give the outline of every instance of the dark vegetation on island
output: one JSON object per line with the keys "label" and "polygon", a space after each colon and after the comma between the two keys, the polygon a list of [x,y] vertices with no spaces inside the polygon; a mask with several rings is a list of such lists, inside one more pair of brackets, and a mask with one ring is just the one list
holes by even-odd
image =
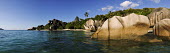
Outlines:
{"label": "dark vegetation on island", "polygon": [[[97,15],[94,17],[83,19],[82,19],[77,16],[76,17],[74,21],[70,22],[65,22],[55,19],[47,21],[49,22],[45,25],[38,25],[37,27],[33,27],[27,30],[50,30],[65,29],[84,29],[84,26],[83,26],[86,22],[86,21],[90,19],[103,21],[103,22],[109,18],[113,17],[114,16],[125,16],[129,14],[134,13],[140,15],[145,15],[146,16],[152,12],[155,8],[150,8],[136,9],[128,8],[130,9],[116,11],[114,12],[109,11],[107,14],[103,15]],[[85,14],[85,17],[88,17],[89,13],[87,12],[85,12],[84,16]]]}
{"label": "dark vegetation on island", "polygon": [[1,28],[0,28],[0,30],[5,30]]}

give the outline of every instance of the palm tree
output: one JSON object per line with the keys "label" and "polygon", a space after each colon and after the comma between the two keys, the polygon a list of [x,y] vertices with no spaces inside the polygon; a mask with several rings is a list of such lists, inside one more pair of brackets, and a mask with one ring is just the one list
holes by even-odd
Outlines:
{"label": "palm tree", "polygon": [[85,14],[85,17],[88,17],[89,13],[87,12],[85,12],[84,16]]}
{"label": "palm tree", "polygon": [[79,18],[77,15],[74,21],[76,22],[81,20]]}

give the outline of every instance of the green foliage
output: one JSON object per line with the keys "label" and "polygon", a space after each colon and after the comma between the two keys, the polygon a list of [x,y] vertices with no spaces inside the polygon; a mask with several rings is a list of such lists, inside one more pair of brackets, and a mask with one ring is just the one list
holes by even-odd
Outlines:
{"label": "green foliage", "polygon": [[96,20],[100,20],[104,21],[108,19],[109,17],[104,16],[106,15],[97,15],[93,18],[91,19]]}
{"label": "green foliage", "polygon": [[43,25],[39,25],[37,28],[37,30],[43,30],[44,28],[44,26]]}
{"label": "green foliage", "polygon": [[85,12],[84,16],[85,14],[85,17],[88,17],[89,13],[87,12]]}
{"label": "green foliage", "polygon": [[86,21],[82,19],[81,21],[73,22],[69,22],[66,26],[65,28],[68,29],[84,29],[84,26],[83,26]]}
{"label": "green foliage", "polygon": [[[49,23],[47,23],[44,27],[43,25],[40,25],[37,27],[37,30],[44,30],[44,29],[48,29],[49,30],[65,29],[65,25],[67,24],[66,22],[62,22],[63,21],[57,20],[57,19],[49,20]],[[32,30],[36,30],[36,29],[32,29]]]}
{"label": "green foliage", "polygon": [[110,18],[114,16],[125,16],[129,14],[134,13],[141,15],[145,15],[146,16],[151,13],[154,8],[149,8],[137,9],[133,9],[132,8],[125,10],[121,10],[114,12],[110,12],[107,14],[105,16]]}
{"label": "green foliage", "polygon": [[64,27],[62,26],[60,26],[56,29],[64,29]]}
{"label": "green foliage", "polygon": [[44,27],[44,29],[49,29],[51,25],[50,24],[46,24]]}
{"label": "green foliage", "polygon": [[71,22],[67,24],[65,28],[68,29],[74,29],[74,26]]}
{"label": "green foliage", "polygon": [[79,17],[77,15],[74,21],[76,22],[80,21]]}

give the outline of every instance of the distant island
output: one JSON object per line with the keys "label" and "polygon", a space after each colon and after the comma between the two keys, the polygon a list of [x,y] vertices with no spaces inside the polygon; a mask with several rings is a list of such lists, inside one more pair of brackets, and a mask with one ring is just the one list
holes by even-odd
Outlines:
{"label": "distant island", "polygon": [[0,28],[0,30],[5,30],[1,28]]}

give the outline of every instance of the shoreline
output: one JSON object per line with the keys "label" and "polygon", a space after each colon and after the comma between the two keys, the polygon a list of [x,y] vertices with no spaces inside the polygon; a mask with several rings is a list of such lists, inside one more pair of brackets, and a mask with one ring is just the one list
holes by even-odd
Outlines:
{"label": "shoreline", "polygon": [[[80,29],[59,29],[55,30],[52,31],[88,31],[90,30]],[[51,31],[49,30],[29,30],[32,31]]]}

